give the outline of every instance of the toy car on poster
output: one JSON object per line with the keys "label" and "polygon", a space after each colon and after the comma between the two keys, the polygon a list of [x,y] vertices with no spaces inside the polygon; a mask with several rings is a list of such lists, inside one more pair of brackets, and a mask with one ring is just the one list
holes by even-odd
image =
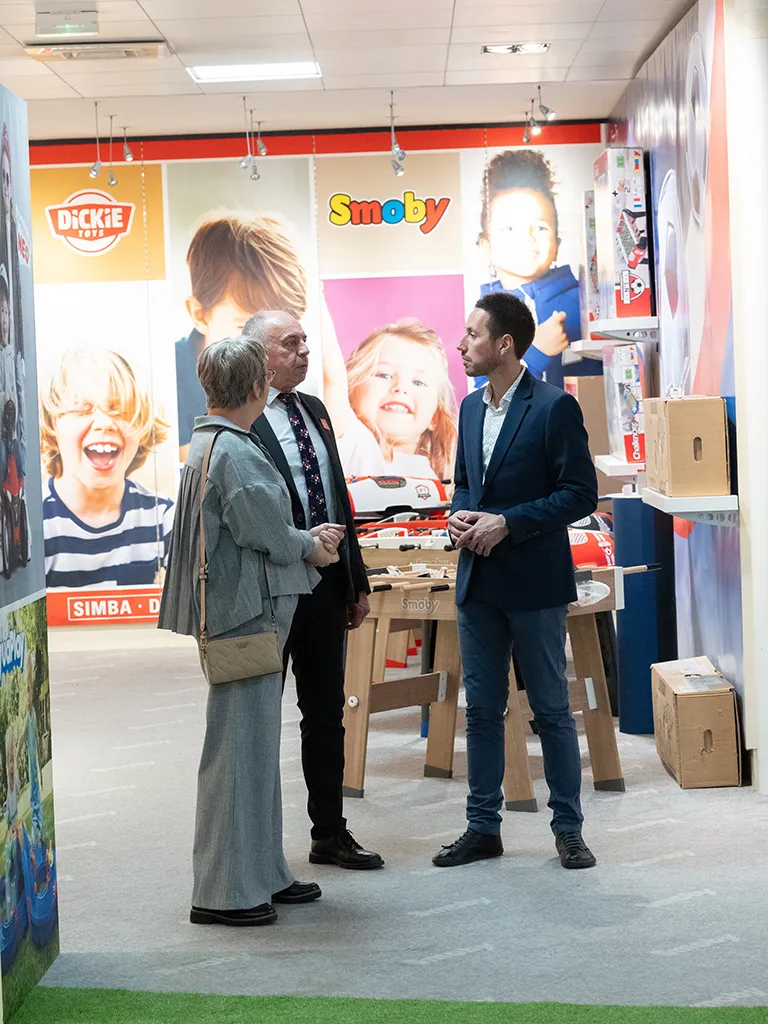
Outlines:
{"label": "toy car on poster", "polygon": [[409,512],[416,509],[427,513],[446,509],[450,502],[448,489],[445,484],[437,479],[379,475],[379,476],[347,477],[347,487],[354,517],[358,519],[378,519],[400,512]]}

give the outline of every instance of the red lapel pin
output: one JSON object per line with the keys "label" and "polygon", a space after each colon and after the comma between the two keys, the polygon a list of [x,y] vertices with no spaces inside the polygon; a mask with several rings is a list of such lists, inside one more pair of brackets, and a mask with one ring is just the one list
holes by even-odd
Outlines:
{"label": "red lapel pin", "polygon": [[321,423],[322,427],[330,432],[330,428],[329,424],[325,418],[321,418]]}

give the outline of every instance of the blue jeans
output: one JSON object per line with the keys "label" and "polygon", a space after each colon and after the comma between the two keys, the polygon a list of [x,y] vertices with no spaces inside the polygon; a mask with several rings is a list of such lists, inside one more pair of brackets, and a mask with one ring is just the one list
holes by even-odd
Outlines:
{"label": "blue jeans", "polygon": [[509,670],[513,645],[542,745],[545,774],[549,789],[553,832],[581,831],[583,819],[580,802],[581,760],[575,723],[569,707],[565,646],[567,608],[563,606],[530,612],[506,612],[491,603],[471,598],[456,609],[467,706],[466,719],[469,794],[467,802],[467,819],[472,830],[489,834],[500,834],[505,758],[504,716],[509,692]]}

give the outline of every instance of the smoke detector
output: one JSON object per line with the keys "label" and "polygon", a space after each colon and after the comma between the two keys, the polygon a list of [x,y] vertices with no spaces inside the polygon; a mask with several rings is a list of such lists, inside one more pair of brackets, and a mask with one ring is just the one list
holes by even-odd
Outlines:
{"label": "smoke detector", "polygon": [[46,63],[98,60],[156,60],[171,54],[168,46],[163,40],[147,40],[149,41],[107,42],[78,42],[41,45],[26,45],[25,52],[35,60]]}

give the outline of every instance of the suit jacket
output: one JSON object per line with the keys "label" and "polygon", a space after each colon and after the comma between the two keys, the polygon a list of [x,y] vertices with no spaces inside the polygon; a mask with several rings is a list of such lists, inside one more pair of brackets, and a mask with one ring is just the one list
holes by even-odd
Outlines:
{"label": "suit jacket", "polygon": [[485,557],[461,550],[455,599],[459,606],[466,600],[471,585],[471,595],[493,603],[511,612],[536,610],[568,604],[577,598],[567,526],[595,511],[598,501],[597,481],[580,408],[573,396],[537,379],[527,369],[514,393],[483,481],[482,445],[485,408],[482,391],[475,391],[461,403],[452,511],[477,510],[503,514],[510,534]]}
{"label": "suit jacket", "polygon": [[[327,448],[335,487],[335,505],[337,516],[346,526],[346,536],[339,550],[341,565],[345,573],[347,586],[347,598],[350,603],[356,602],[359,594],[371,592],[355,528],[344,473],[328,411],[320,399],[305,393],[297,392],[303,407],[309,414]],[[279,442],[266,417],[262,415],[253,425],[253,429],[269,452],[287,485],[291,499],[294,521],[303,508],[288,464]]]}

